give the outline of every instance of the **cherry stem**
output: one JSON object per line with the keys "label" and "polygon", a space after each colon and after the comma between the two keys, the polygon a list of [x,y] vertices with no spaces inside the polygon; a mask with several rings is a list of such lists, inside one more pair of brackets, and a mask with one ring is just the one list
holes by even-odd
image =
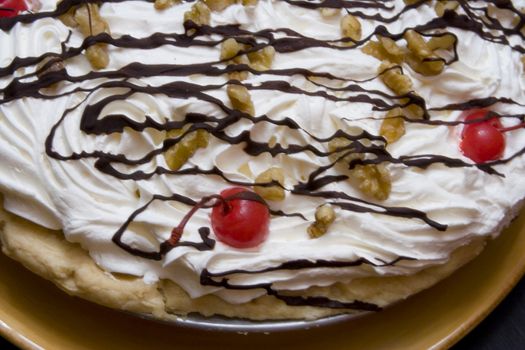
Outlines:
{"label": "cherry stem", "polygon": [[525,122],[522,122],[522,123],[509,127],[503,128],[499,128],[497,129],[501,132],[506,132],[516,130],[525,127]]}
{"label": "cherry stem", "polygon": [[[175,245],[180,239],[183,233],[185,227],[191,218],[199,209],[204,208],[211,208],[222,204],[224,207],[224,216],[232,209],[227,199],[219,195],[212,195],[210,196],[204,197],[192,207],[192,208],[183,218],[179,224],[172,230],[171,235],[168,241],[171,245]],[[207,205],[211,200],[215,201]]]}

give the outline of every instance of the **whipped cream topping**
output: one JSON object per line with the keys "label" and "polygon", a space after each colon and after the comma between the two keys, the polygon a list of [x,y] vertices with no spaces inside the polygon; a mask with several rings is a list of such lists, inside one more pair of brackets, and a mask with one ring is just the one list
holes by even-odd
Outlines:
{"label": "whipped cream topping", "polygon": [[[36,82],[36,64],[24,65],[11,74],[4,74],[15,59],[33,58],[81,46],[85,38],[76,30],[68,28],[56,18],[46,17],[0,31],[0,158],[0,185],[6,209],[44,227],[62,230],[69,241],[79,243],[104,270],[143,277],[146,282],[169,278],[183,287],[192,298],[213,293],[232,303],[246,302],[267,292],[260,287],[241,291],[200,284],[203,271],[228,277],[230,285],[270,284],[274,290],[299,290],[314,286],[325,286],[365,276],[406,275],[446,262],[455,249],[481,237],[495,236],[510,221],[512,209],[525,197],[524,129],[507,132],[504,160],[493,165],[494,173],[475,165],[459,151],[461,109],[449,106],[493,97],[508,99],[487,108],[503,116],[523,116],[525,100],[522,58],[523,40],[518,34],[508,35],[509,44],[493,42],[473,31],[451,26],[445,30],[458,36],[457,58],[437,76],[424,77],[403,64],[404,71],[414,83],[414,89],[425,101],[431,120],[440,123],[409,122],[406,135],[386,148],[393,158],[435,155],[461,160],[465,165],[454,167],[438,162],[422,168],[401,162],[386,162],[393,181],[390,197],[381,203],[366,197],[347,181],[330,182],[317,191],[341,193],[357,199],[352,203],[373,210],[361,212],[334,205],[336,220],[326,235],[314,240],[308,237],[307,228],[313,221],[317,206],[342,200],[302,194],[297,189],[316,170],[331,163],[329,159],[309,152],[250,155],[244,142],[234,144],[212,136],[208,148],[198,150],[181,169],[209,170],[214,174],[154,173],[168,168],[161,153],[142,164],[111,163],[121,178],[102,171],[97,156],[63,160],[74,154],[96,154],[100,152],[139,160],[162,147],[166,132],[151,127],[137,132],[130,127],[110,133],[87,134],[80,129],[85,108],[129,92],[126,83],[143,90],[110,102],[99,112],[98,121],[118,114],[138,123],[180,121],[189,113],[225,118],[227,114],[219,105],[194,98],[174,97],[162,92],[150,93],[149,89],[180,81],[205,87],[205,93],[229,105],[225,87],[226,75],[201,74],[124,77],[104,75],[83,79],[93,70],[84,55],[75,55],[64,61],[71,80],[41,92],[51,98],[34,95],[10,98],[10,87],[17,78],[20,83]],[[355,80],[370,94],[388,105],[395,104],[392,93],[376,75],[381,62],[357,49],[343,50],[318,46],[276,53],[271,70],[303,69],[310,72],[328,73],[341,79],[322,79],[316,85],[303,74],[251,74],[243,83],[257,88],[266,82],[285,82],[307,94],[255,88],[250,90],[257,116],[267,116],[271,121],[293,120],[301,129],[269,122],[242,119],[223,130],[230,138],[247,131],[252,141],[268,143],[270,139],[283,147],[311,145],[327,153],[327,144],[318,140],[332,137],[339,130],[362,129],[376,136],[385,113],[356,98],[366,92],[335,91]],[[200,250],[191,245],[175,247],[158,261],[130,254],[114,243],[114,234],[129,220],[121,241],[137,250],[155,252],[191,207],[173,200],[151,200],[156,196],[170,197],[175,194],[197,201],[238,183],[253,184],[257,175],[272,166],[284,169],[287,194],[285,201],[269,203],[271,210],[289,214],[272,217],[268,241],[253,249],[236,249],[217,241],[213,249]],[[212,12],[210,27],[235,24],[250,32],[288,27],[306,37],[327,41],[340,39],[339,21],[345,12],[323,18],[319,10],[298,6],[292,1],[260,0],[256,6],[233,5],[220,12]],[[112,38],[150,38],[156,33],[184,34],[183,15],[194,4],[185,2],[159,12],[147,1],[103,2],[100,15],[109,23]],[[109,46],[110,64],[101,72],[115,72],[136,61],[144,65],[171,65],[179,67],[211,64],[219,68],[220,44],[180,46],[167,44],[147,49]],[[410,9],[400,0],[382,2],[385,8],[349,8],[362,14],[363,39],[369,37],[381,24],[393,35],[436,19],[433,2]],[[199,228],[210,227],[210,210],[199,210],[186,226],[182,239],[187,242],[201,242]],[[353,262],[361,259],[367,263],[343,267],[319,266],[297,269],[278,268],[292,260]],[[436,228],[420,218],[386,215],[387,208],[408,208],[419,211],[446,230]],[[54,0],[44,0],[40,14],[57,8]],[[504,126],[516,125],[520,119],[509,117],[500,119]],[[195,38],[201,40],[222,40],[218,33]],[[389,19],[400,13],[396,21],[378,21],[377,14]],[[340,169],[333,166],[325,175],[339,175]],[[487,2],[472,1],[472,8],[487,6]],[[512,1],[516,8],[525,7],[525,1]],[[497,16],[504,23],[509,13],[503,12]],[[329,99],[317,93],[321,91],[338,98]],[[130,221],[130,216],[141,208],[146,208]],[[135,174],[153,174],[133,180]],[[45,143],[51,142],[52,155]],[[276,32],[276,38],[287,36]]]}

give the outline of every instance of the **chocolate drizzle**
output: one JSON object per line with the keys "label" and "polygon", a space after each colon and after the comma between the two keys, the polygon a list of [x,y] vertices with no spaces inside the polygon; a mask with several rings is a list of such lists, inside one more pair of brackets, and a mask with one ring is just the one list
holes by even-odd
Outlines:
{"label": "chocolate drizzle", "polygon": [[[290,117],[275,120],[265,115],[251,116],[231,108],[211,94],[229,84],[241,84],[251,91],[262,90],[278,91],[287,94],[311,96],[338,102],[368,104],[375,111],[387,111],[400,106],[416,103],[426,111],[424,120],[404,118],[406,122],[433,125],[455,125],[463,122],[448,122],[431,118],[428,111],[448,111],[487,107],[497,104],[521,105],[509,98],[489,97],[427,109],[425,100],[413,93],[403,96],[393,96],[380,91],[365,89],[364,83],[375,80],[379,76],[360,81],[300,68],[272,69],[260,72],[244,64],[229,64],[218,59],[212,62],[185,65],[173,64],[151,65],[135,62],[115,70],[93,71],[83,75],[71,76],[66,69],[46,73],[37,79],[37,72],[14,78],[15,70],[35,66],[52,56],[67,62],[94,44],[103,43],[115,48],[149,50],[164,46],[183,48],[202,47],[219,47],[228,37],[251,46],[238,55],[254,52],[271,44],[280,55],[320,47],[335,50],[358,50],[378,34],[396,41],[403,39],[403,33],[390,33],[384,25],[378,25],[370,35],[358,41],[349,39],[321,40],[305,36],[289,28],[265,29],[253,33],[237,25],[199,26],[189,20],[184,24],[186,33],[155,33],[142,39],[127,35],[113,37],[105,33],[88,37],[77,47],[68,46],[69,38],[64,42],[60,53],[47,53],[37,57],[16,57],[9,65],[0,68],[0,78],[12,76],[11,82],[0,90],[0,105],[27,97],[50,100],[66,95],[79,94],[85,96],[82,101],[66,110],[51,129],[46,140],[46,155],[60,161],[75,161],[93,158],[95,168],[102,173],[124,181],[143,181],[160,175],[220,177],[229,184],[249,187],[255,184],[231,179],[218,168],[185,167],[177,172],[160,166],[148,172],[141,168],[182,140],[185,135],[199,129],[205,130],[218,139],[231,145],[242,145],[245,153],[253,157],[267,152],[274,157],[283,154],[290,156],[308,151],[320,158],[327,158],[333,154],[314,144],[327,144],[331,139],[343,137],[349,141],[348,151],[366,155],[349,163],[348,168],[361,164],[388,163],[423,169],[436,164],[452,167],[475,167],[490,174],[500,175],[494,167],[525,154],[525,147],[507,158],[482,164],[467,163],[461,159],[432,154],[407,155],[395,157],[388,152],[384,138],[364,131],[356,136],[339,130],[327,138],[322,138],[306,130]],[[88,135],[123,134],[127,128],[140,133],[148,129],[164,131],[190,126],[181,136],[166,139],[161,146],[133,159],[124,154],[116,154],[100,150],[65,153],[56,149],[57,132],[72,112],[81,109],[80,131]],[[362,258],[353,261],[297,260],[255,271],[239,269],[219,272],[202,271],[200,278],[201,284],[236,290],[262,289],[288,304],[377,311],[378,306],[358,301],[344,302],[321,297],[303,297],[279,292],[270,284],[232,285],[227,277],[238,274],[256,274],[282,270],[353,267],[365,264],[376,267],[391,266],[410,257],[400,257],[390,262],[378,263]],[[448,11],[441,17],[411,28],[426,37],[445,35],[446,29],[452,27],[475,33],[484,40],[511,47],[515,51],[525,54],[525,46],[511,44],[508,38],[515,35],[524,38],[521,29],[525,24],[525,16],[509,1],[492,0],[485,3],[511,12],[519,20],[512,28],[506,27],[489,13],[487,8],[480,9],[466,1],[458,1],[465,14]],[[385,206],[343,193],[325,190],[326,185],[348,180],[348,175],[328,175],[335,162],[312,171],[308,179],[288,188],[289,193],[301,197],[321,198],[345,211],[393,216],[420,221],[437,230],[444,231],[448,226],[431,219],[423,212],[413,208]],[[181,120],[157,121],[146,114],[141,122],[122,114],[104,114],[102,110],[113,103],[131,98],[140,93],[183,100],[188,99],[218,107],[223,116],[186,113]],[[170,251],[179,247],[190,247],[199,251],[213,250],[215,246],[208,227],[199,228],[200,242],[178,241],[160,243],[158,251],[143,251],[124,243],[123,238],[131,223],[155,201],[171,201],[193,206],[201,199],[175,194],[171,196],[156,195],[130,215],[113,236],[114,243],[131,254],[147,259],[160,261]],[[379,1],[368,0],[354,1],[333,0],[315,1],[282,0],[290,5],[306,9],[341,8],[357,17],[387,24],[398,20],[405,12],[418,10],[426,1],[418,1],[395,12],[393,0]],[[268,123],[299,133],[314,142],[305,145],[291,144],[286,146],[253,140],[247,130],[232,136],[224,130],[241,121],[253,124]],[[222,84],[204,85],[177,80],[188,75],[222,76],[238,70],[275,77],[256,85],[232,81]],[[0,20],[0,30],[8,31],[17,23],[31,23],[49,17],[57,18],[76,5],[99,2],[95,0],[62,0],[54,11],[26,14]],[[319,89],[304,90],[289,83],[283,78],[301,75]],[[158,76],[174,77],[171,82],[158,86],[140,84],[139,79]],[[124,91],[89,103],[90,98],[99,91],[115,88]],[[70,87],[59,94],[42,91],[59,82]],[[302,214],[273,210],[275,216],[295,216],[306,220]],[[342,87],[334,88],[319,82],[316,78],[341,83]],[[454,46],[454,56],[444,63],[448,65],[460,59]],[[492,117],[523,119],[523,116],[499,115],[493,113]],[[113,3],[141,0],[110,0],[104,2]],[[92,83],[90,88],[79,86],[87,81]],[[392,13],[386,18],[378,11]],[[354,46],[342,45],[346,42],[354,42]],[[339,98],[337,92],[346,94]]]}

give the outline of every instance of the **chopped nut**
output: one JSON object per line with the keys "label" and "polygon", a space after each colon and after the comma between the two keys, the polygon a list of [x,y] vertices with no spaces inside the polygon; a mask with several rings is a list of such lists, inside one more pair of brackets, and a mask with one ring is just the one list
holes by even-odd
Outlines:
{"label": "chopped nut", "polygon": [[424,59],[431,56],[433,53],[429,48],[426,42],[420,34],[413,30],[409,30],[405,32],[404,37],[407,42],[408,48],[411,51],[420,59]]}
{"label": "chopped nut", "polygon": [[308,234],[309,234],[310,238],[317,238],[325,234],[330,226],[335,220],[335,212],[331,206],[327,205],[322,205],[316,209],[315,218],[315,222],[310,225],[307,230]]}
{"label": "chopped nut", "polygon": [[[209,138],[209,133],[205,130],[199,129],[186,134],[179,142],[168,149],[164,155],[168,167],[172,170],[179,170],[197,150],[199,148],[205,148],[208,146]],[[189,125],[182,129],[172,130],[167,133],[168,138],[177,137],[188,131]]]}
{"label": "chopped nut", "polygon": [[400,67],[395,65],[388,61],[384,61],[381,65],[379,69],[380,75],[383,82],[393,91],[398,95],[405,95],[412,91],[413,87],[412,82],[408,76],[404,75]]}
{"label": "chopped nut", "polygon": [[[100,16],[98,4],[88,4],[87,5],[78,7],[75,12],[74,17],[76,23],[77,23],[80,30],[85,37],[97,35],[103,33],[109,33],[109,28],[108,23]],[[101,69],[106,67],[109,63],[109,57],[106,46],[105,44],[94,44],[86,49],[86,56],[94,69]]]}
{"label": "chopped nut", "polygon": [[[233,59],[229,62],[240,64],[249,64],[248,58],[244,55],[237,55],[240,51],[245,49],[245,45],[238,43],[234,38],[230,38],[222,42],[220,60]],[[248,72],[244,71],[237,71],[228,73],[229,79],[242,81],[248,77]]]}
{"label": "chopped nut", "polygon": [[323,205],[319,207],[318,207],[316,211],[315,216],[316,221],[322,223],[326,225],[329,225],[334,222],[335,218],[335,212],[331,206],[327,205]]}
{"label": "chopped nut", "polygon": [[441,0],[437,2],[435,6],[435,11],[438,16],[441,17],[443,16],[446,10],[454,10],[458,8],[459,4],[458,2],[454,1]]}
{"label": "chopped nut", "polygon": [[271,68],[273,60],[275,53],[275,49],[271,46],[266,46],[261,50],[254,52],[248,53],[248,58],[250,62],[250,66],[255,69],[261,71],[267,70]]}
{"label": "chopped nut", "polygon": [[357,180],[359,189],[365,194],[373,197],[378,200],[384,200],[388,198],[391,188],[391,181],[390,174],[382,164],[370,164],[364,165],[358,164],[351,172],[352,178]]}
{"label": "chopped nut", "polygon": [[[392,90],[398,95],[405,95],[412,91],[412,82],[409,77],[403,74],[400,67],[393,64],[385,60],[381,65],[379,69],[380,75],[383,82]],[[414,103],[408,105],[405,109],[409,115],[413,118],[422,118],[424,115],[424,109],[418,105]],[[407,103],[411,100],[404,98],[400,100],[403,103]]]}
{"label": "chopped nut", "polygon": [[432,51],[441,49],[442,50],[448,50],[453,48],[457,40],[456,36],[453,35],[453,34],[447,33],[446,34],[438,36],[433,37],[427,42],[428,46]]}
{"label": "chopped nut", "polygon": [[221,46],[221,50],[220,59],[223,60],[227,59],[231,59],[237,55],[243,48],[234,38],[229,38],[223,42]]}
{"label": "chopped nut", "polygon": [[203,0],[206,5],[213,11],[221,11],[225,9],[227,7],[235,3],[235,0]]}
{"label": "chopped nut", "polygon": [[408,30],[404,36],[408,44],[408,47],[412,54],[407,56],[406,59],[407,63],[418,73],[429,76],[436,75],[442,72],[444,68],[444,60],[436,56],[430,48],[422,36],[414,30]]}
{"label": "chopped nut", "polygon": [[411,54],[406,56],[406,61],[413,70],[420,74],[427,76],[433,76],[441,73],[445,66],[445,61],[437,56],[433,55],[429,57],[424,61],[421,60]]}
{"label": "chopped nut", "polygon": [[404,120],[402,117],[403,114],[401,108],[395,108],[387,113],[385,118],[382,123],[380,129],[380,135],[384,137],[389,144],[395,142],[404,135],[405,131]]}
{"label": "chopped nut", "polygon": [[98,69],[102,69],[106,67],[109,63],[109,56],[106,47],[102,45],[96,44],[91,46],[86,49],[86,56],[90,63],[93,68]]}
{"label": "chopped nut", "polygon": [[201,1],[197,1],[192,7],[190,11],[187,11],[184,15],[184,21],[191,21],[200,26],[204,25],[208,25],[210,23],[211,13],[209,8],[206,4]]}
{"label": "chopped nut", "polygon": [[385,37],[379,37],[379,41],[370,41],[361,49],[364,53],[374,57],[382,61],[386,60],[398,64],[402,64],[405,54],[405,52],[397,45],[395,41],[389,38]]}
{"label": "chopped nut", "polygon": [[362,52],[375,58],[381,61],[386,60],[400,64],[402,63],[402,57],[401,60],[388,54],[388,53],[384,48],[380,42],[371,40],[366,43],[362,48]]}
{"label": "chopped nut", "polygon": [[341,20],[340,25],[342,36],[345,38],[349,38],[355,41],[360,41],[362,33],[361,25],[357,18],[350,14],[346,14]]}
{"label": "chopped nut", "polygon": [[230,84],[227,88],[227,93],[232,105],[234,109],[238,110],[253,116],[255,115],[255,111],[253,103],[249,92],[247,88],[241,85],[234,85]]}
{"label": "chopped nut", "polygon": [[[355,152],[354,147],[348,147],[351,143],[351,141],[347,139],[342,137],[331,139],[328,144],[328,149],[331,154],[328,158],[333,162],[337,161],[342,162],[349,163],[353,160],[360,159],[364,156],[360,153]],[[342,155],[348,153],[341,159],[339,159]]]}
{"label": "chopped nut", "polygon": [[154,5],[155,9],[160,10],[164,10],[172,6],[177,3],[180,3],[180,0],[155,0]]}
{"label": "chopped nut", "polygon": [[405,109],[403,110],[408,114],[406,115],[412,119],[422,119],[425,113],[424,109],[420,106],[414,103],[413,103],[404,108]]}
{"label": "chopped nut", "polygon": [[248,77],[248,72],[246,71],[236,71],[228,73],[228,78],[231,80],[235,80],[242,81],[247,79]]}
{"label": "chopped nut", "polygon": [[405,54],[405,52],[397,45],[396,41],[395,41],[388,37],[379,36],[379,41],[384,49],[389,55],[397,58],[398,59],[402,60]]}
{"label": "chopped nut", "polygon": [[78,24],[80,30],[85,37],[90,36],[94,36],[100,34],[104,32],[109,33],[109,27],[107,23],[100,15],[99,9],[98,5],[94,4],[89,4],[84,6],[80,6],[76,11],[74,16],[75,20]]}
{"label": "chopped nut", "polygon": [[67,12],[59,16],[58,19],[67,26],[73,28],[77,27],[79,25],[78,24],[75,19],[75,14],[77,7],[71,7]]}
{"label": "chopped nut", "polygon": [[[285,192],[283,188],[279,186],[276,185],[272,186],[255,186],[253,190],[263,198],[267,200],[277,201],[281,201],[285,199]],[[279,183],[282,187],[284,184],[284,174],[282,168],[273,167],[258,175],[254,182],[261,184],[275,182]]]}
{"label": "chopped nut", "polygon": [[316,222],[313,222],[307,229],[307,231],[310,238],[318,238],[322,236],[326,233],[326,229],[323,225]]}

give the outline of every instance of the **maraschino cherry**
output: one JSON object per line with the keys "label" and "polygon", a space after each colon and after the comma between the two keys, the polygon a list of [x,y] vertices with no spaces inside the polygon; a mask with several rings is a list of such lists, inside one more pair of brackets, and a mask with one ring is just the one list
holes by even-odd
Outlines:
{"label": "maraschino cherry", "polygon": [[19,12],[25,11],[28,10],[28,6],[25,0],[0,0],[0,18],[5,17],[13,17],[19,14]]}
{"label": "maraschino cherry", "polygon": [[251,248],[260,244],[266,240],[269,232],[269,223],[270,215],[268,207],[264,200],[256,193],[245,188],[239,187],[233,187],[223,191],[218,195],[213,195],[202,198],[185,216],[178,225],[172,231],[171,236],[166,243],[173,246],[178,243],[183,233],[185,226],[197,210],[204,208],[212,208],[211,219],[211,224],[216,237],[222,242],[236,248]]}
{"label": "maraschino cherry", "polygon": [[463,154],[477,163],[482,163],[493,160],[499,159],[503,154],[505,147],[505,138],[502,126],[498,118],[487,118],[488,110],[475,110],[469,112],[464,119],[466,123],[464,127],[461,136],[460,148]]}
{"label": "maraschino cherry", "polygon": [[220,195],[226,200],[213,207],[211,217],[212,228],[215,234],[220,241],[236,248],[249,248],[254,247],[266,240],[269,230],[269,222],[270,216],[268,207],[260,197],[256,193],[240,187],[235,187],[224,190]]}
{"label": "maraschino cherry", "polygon": [[478,109],[466,113],[465,122],[467,122],[464,127],[461,136],[460,148],[463,154],[477,163],[483,163],[494,160],[500,159],[503,155],[506,144],[504,133],[525,127],[525,121],[516,125],[504,128],[501,124],[499,118],[488,116],[489,111],[482,109]]}

